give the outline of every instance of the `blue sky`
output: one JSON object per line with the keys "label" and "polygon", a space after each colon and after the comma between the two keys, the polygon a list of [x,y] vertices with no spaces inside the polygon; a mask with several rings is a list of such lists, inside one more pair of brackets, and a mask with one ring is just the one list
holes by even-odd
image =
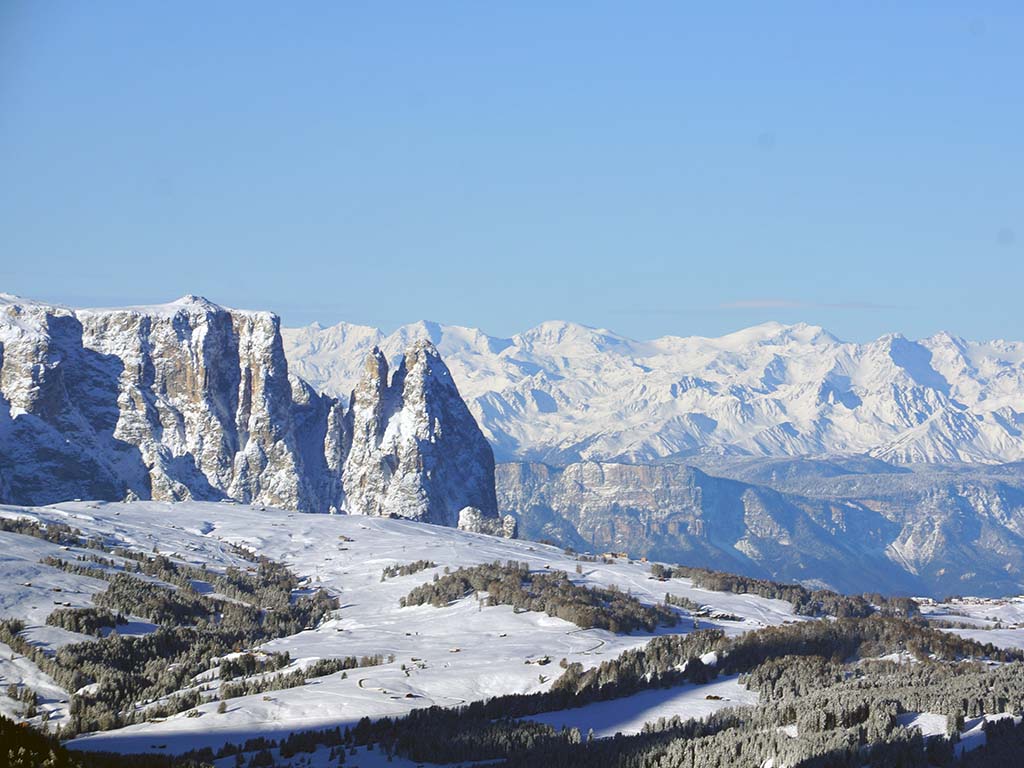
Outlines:
{"label": "blue sky", "polygon": [[347,320],[389,328],[421,318],[478,326],[493,334],[509,335],[546,319],[569,319],[643,338],[667,334],[718,334],[767,320],[820,323],[844,338],[864,339],[894,330],[921,337],[943,328],[970,337],[1023,338],[1021,300],[1024,283],[1024,12],[1019,2],[823,3],[447,3],[73,2],[0,1],[0,290],[51,300],[93,305],[163,301],[194,292],[229,305],[275,309],[290,324]]}

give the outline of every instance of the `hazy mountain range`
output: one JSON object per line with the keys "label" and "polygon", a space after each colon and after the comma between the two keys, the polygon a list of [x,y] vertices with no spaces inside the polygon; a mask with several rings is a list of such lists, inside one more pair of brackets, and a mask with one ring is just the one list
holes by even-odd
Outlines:
{"label": "hazy mountain range", "polygon": [[940,597],[952,594],[1006,595],[1024,592],[1024,465],[933,464],[904,467],[870,459],[728,458],[702,458],[700,467],[668,461],[655,465],[583,462],[557,467],[535,463],[499,463],[497,481],[499,509],[518,515],[524,535],[593,551],[625,551],[634,555],[856,592],[866,590]]}

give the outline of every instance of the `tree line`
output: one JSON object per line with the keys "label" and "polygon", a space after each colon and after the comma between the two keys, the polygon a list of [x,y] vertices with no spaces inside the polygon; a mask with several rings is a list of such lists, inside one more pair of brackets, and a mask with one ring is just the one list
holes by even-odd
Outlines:
{"label": "tree line", "polygon": [[528,563],[510,561],[504,564],[497,562],[471,567],[463,567],[444,575],[435,575],[434,581],[414,588],[400,603],[401,607],[429,604],[439,608],[475,593],[487,593],[485,605],[511,605],[516,611],[535,611],[566,620],[582,628],[600,628],[619,633],[628,633],[642,629],[650,633],[660,626],[676,626],[679,614],[666,605],[644,605],[634,597],[614,587],[607,588],[575,584],[564,571],[530,571]]}
{"label": "tree line", "polygon": [[406,564],[397,564],[386,566],[382,572],[381,581],[392,578],[411,575],[424,570],[437,567],[437,564],[430,560],[422,559]]}
{"label": "tree line", "polygon": [[797,583],[784,583],[696,567],[680,565],[668,566],[654,562],[651,566],[651,574],[655,579],[688,578],[697,587],[714,591],[747,594],[790,602],[797,614],[812,617],[821,617],[825,616],[863,618],[877,612],[887,616],[910,618],[919,615],[919,605],[910,597],[887,597],[877,593],[866,593],[862,595],[845,595],[825,589],[811,590]]}

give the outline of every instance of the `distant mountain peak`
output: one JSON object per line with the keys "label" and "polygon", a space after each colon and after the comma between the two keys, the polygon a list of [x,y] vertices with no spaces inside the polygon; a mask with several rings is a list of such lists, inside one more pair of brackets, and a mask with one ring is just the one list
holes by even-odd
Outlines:
{"label": "distant mountain peak", "polygon": [[[491,337],[478,330],[437,324],[412,324],[399,333],[374,337],[389,360],[397,362],[411,336],[430,338],[444,358],[458,386],[501,459],[532,459],[560,463],[585,459],[651,461],[708,453],[761,456],[869,454],[900,462],[974,461],[987,463],[1024,460],[1024,344],[1017,342],[970,342],[945,333],[917,341],[894,332],[866,344],[843,342],[819,325],[769,322],[714,338],[668,336],[639,343],[608,330],[565,321],[546,321],[507,340]],[[339,333],[283,330],[289,362],[314,385],[330,393],[347,389],[359,372],[349,361],[358,344],[340,340]]]}

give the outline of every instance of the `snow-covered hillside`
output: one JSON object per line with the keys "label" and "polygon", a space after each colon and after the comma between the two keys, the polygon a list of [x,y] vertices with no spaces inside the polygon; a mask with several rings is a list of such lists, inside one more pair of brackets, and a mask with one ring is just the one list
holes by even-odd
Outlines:
{"label": "snow-covered hillside", "polygon": [[[579,584],[617,586],[648,604],[662,601],[666,592],[693,600],[730,619],[700,618],[700,628],[719,626],[730,635],[798,619],[788,603],[753,596],[710,592],[679,578],[667,583],[651,579],[649,565],[617,558],[610,562],[582,562],[554,547],[399,520],[356,516],[309,515],[223,503],[79,502],[38,508],[0,507],[0,518],[26,517],[46,523],[63,523],[134,552],[164,554],[179,562],[207,566],[214,572],[250,564],[228,545],[237,544],[283,563],[339,598],[340,610],[320,626],[263,645],[262,651],[289,651],[293,670],[324,658],[384,655],[382,664],[316,678],[300,687],[228,699],[225,713],[217,713],[216,670],[196,682],[214,683],[209,701],[188,713],[80,738],[73,743],[84,748],[130,751],[162,749],[173,751],[322,725],[351,724],[366,716],[394,715],[432,704],[451,705],[507,693],[543,690],[561,672],[557,663],[562,657],[590,667],[649,640],[650,634],[619,635],[600,629],[582,630],[566,621],[505,606],[481,607],[472,596],[446,607],[399,607],[399,599],[447,568],[506,560],[527,561],[533,569],[565,570]],[[28,624],[23,636],[48,649],[91,638],[44,624],[46,615],[60,606],[86,607],[107,583],[40,563],[47,555],[69,561],[96,554],[95,549],[62,546],[22,534],[0,531],[0,618],[21,618]],[[23,682],[39,692],[52,726],[68,720],[68,695],[25,658],[0,645],[0,691]],[[744,699],[713,701],[683,693],[653,710],[659,716],[749,701],[749,692]],[[411,575],[382,579],[385,566],[432,560],[437,566]],[[156,628],[137,616],[117,631],[142,635]],[[0,694],[0,711],[13,714],[14,702]],[[658,632],[688,632],[694,620],[684,619],[680,626]],[[635,723],[638,714],[623,712],[623,728]],[[607,713],[601,712],[601,728],[610,727]]]}
{"label": "snow-covered hillside", "polygon": [[419,322],[386,335],[375,329],[347,324],[283,329],[285,349],[291,368],[317,388],[336,395],[350,391],[365,352],[377,344],[394,360],[411,339],[430,338],[444,356],[460,389],[494,447],[499,460],[528,459],[560,464],[582,459],[646,461],[708,452],[759,456],[867,453],[893,462],[1006,462],[1024,459],[1024,342],[973,342],[944,333],[918,341],[891,334],[865,344],[844,343],[818,326],[767,323],[718,338],[666,337],[641,343],[605,330],[552,321],[508,339],[491,337],[475,329]]}
{"label": "snow-covered hillside", "polygon": [[[137,703],[133,725],[79,735],[68,744],[75,749],[172,754],[315,729],[352,727],[365,716],[373,720],[435,705],[450,707],[512,693],[547,691],[563,671],[560,659],[588,670],[649,642],[652,633],[616,634],[602,629],[585,629],[542,613],[486,604],[471,594],[444,606],[399,607],[414,586],[430,584],[447,570],[497,561],[526,561],[532,571],[563,570],[575,584],[597,588],[615,585],[644,604],[661,603],[669,592],[682,606],[680,625],[658,629],[654,634],[687,634],[695,628],[719,628],[732,638],[766,626],[791,625],[787,631],[816,631],[784,601],[697,588],[686,578],[653,579],[650,565],[617,557],[582,558],[553,547],[409,521],[375,517],[315,515],[221,503],[75,502],[47,507],[0,507],[0,520],[22,532],[0,531],[0,620],[22,619],[15,648],[0,643],[0,713],[48,730],[72,722],[71,693],[87,698],[103,683],[98,681],[73,692],[62,688],[23,653],[83,653],[96,638],[45,623],[54,609],[99,605],[98,593],[112,590],[118,578],[158,583],[149,572],[130,576],[139,560],[159,554],[165,562],[202,569],[202,578],[177,587],[164,583],[158,589],[214,596],[224,573],[256,572],[256,554],[281,562],[305,578],[294,587],[293,603],[319,588],[338,597],[338,608],[314,625],[255,647],[238,647],[265,659],[287,651],[284,665],[238,679],[257,684],[271,675],[309,674],[291,687],[267,685],[255,692],[225,693],[235,673],[221,674],[242,658],[238,652],[212,658],[208,667],[185,681],[178,694],[195,696],[176,714],[153,714],[165,699]],[[529,717],[534,723],[592,731],[596,738],[635,733],[664,718],[702,718],[729,707],[748,712],[770,705],[759,691],[732,672],[711,679],[652,686],[609,700],[596,699],[577,707],[548,709]],[[1022,610],[1017,600],[962,600],[924,606],[924,613],[952,632],[1005,647],[1020,647]],[[132,614],[116,630],[139,644],[168,631]],[[337,765],[336,753],[326,747],[286,759],[283,747],[274,750],[282,765]],[[352,764],[413,766],[424,761],[394,760],[364,744],[349,752]],[[929,734],[942,732],[936,708],[906,711],[900,720]],[[982,716],[1002,717],[995,705],[964,725],[972,749],[982,743]],[[311,673],[317,663],[362,656],[360,665],[327,673]],[[895,675],[912,675],[916,657],[903,650],[883,657],[907,663]],[[104,632],[105,664],[121,663],[112,648],[122,642]],[[721,666],[728,653],[702,653],[701,665]],[[384,569],[428,560],[427,566],[404,575]],[[35,693],[36,714],[26,713],[25,692]],[[63,540],[45,540],[60,524],[66,526]],[[783,749],[801,734],[789,723]],[[225,768],[236,763],[230,751],[214,764]],[[82,569],[105,571],[109,580],[82,573]],[[81,531],[82,539],[67,538],[70,529]],[[246,746],[248,760],[262,747]],[[32,528],[25,521],[42,523],[47,529]]]}

